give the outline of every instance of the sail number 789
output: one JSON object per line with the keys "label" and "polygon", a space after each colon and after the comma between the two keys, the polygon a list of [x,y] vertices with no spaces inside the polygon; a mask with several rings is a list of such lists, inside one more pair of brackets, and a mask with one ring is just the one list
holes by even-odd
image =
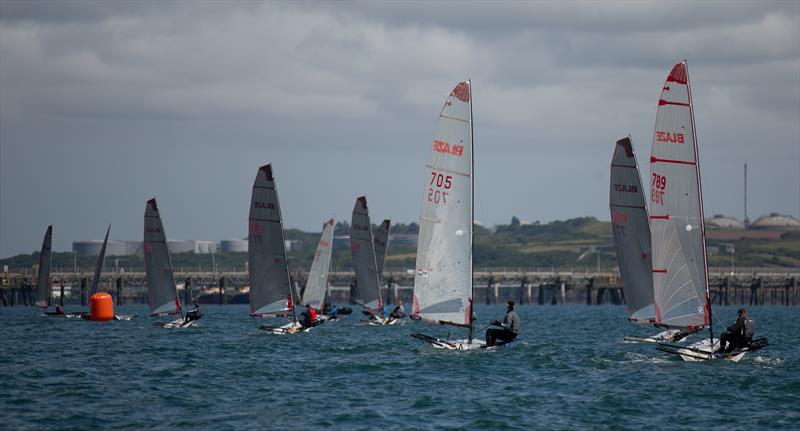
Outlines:
{"label": "sail number 789", "polygon": [[441,203],[446,205],[446,199],[450,192],[443,191],[451,189],[452,185],[452,176],[440,174],[435,172],[431,172],[432,177],[429,186],[427,196],[427,201],[438,204]]}

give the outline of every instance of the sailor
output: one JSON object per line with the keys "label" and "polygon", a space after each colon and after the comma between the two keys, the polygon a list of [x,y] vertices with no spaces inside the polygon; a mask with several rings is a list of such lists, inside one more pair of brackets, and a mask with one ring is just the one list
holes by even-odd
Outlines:
{"label": "sailor", "polygon": [[390,314],[389,317],[395,319],[403,319],[405,316],[405,311],[402,300],[398,300],[396,307],[393,310]]}
{"label": "sailor", "polygon": [[201,315],[199,303],[195,302],[194,305],[194,309],[187,312],[184,318],[184,324],[188,323],[192,321],[197,320],[199,319]]}
{"label": "sailor", "polygon": [[63,315],[65,314],[61,305],[56,305],[54,315]]}
{"label": "sailor", "polygon": [[331,318],[336,318],[338,315],[338,309],[336,305],[334,304],[332,304],[329,309],[328,313],[327,313],[330,317]]}
{"label": "sailor", "polygon": [[514,340],[517,337],[520,325],[520,318],[514,310],[515,301],[509,300],[507,303],[507,311],[502,323],[496,320],[492,322],[492,325],[499,326],[501,328],[491,328],[486,331],[486,346],[494,346],[497,339],[507,342]]}
{"label": "sailor", "polygon": [[[727,328],[726,332],[722,334],[719,340],[720,344],[717,353],[725,352],[726,353],[730,352],[734,349],[748,347],[754,335],[754,321],[748,317],[746,309],[740,308],[738,311],[737,321],[733,325]],[[725,348],[729,341],[730,345]]]}
{"label": "sailor", "polygon": [[313,326],[313,320],[311,320],[311,308],[309,304],[306,304],[306,309],[301,313],[300,318],[300,323],[303,327],[307,328]]}
{"label": "sailor", "polygon": [[312,324],[312,325],[316,323],[317,319],[317,314],[318,316],[317,310],[312,307],[310,309],[309,307],[310,321]]}

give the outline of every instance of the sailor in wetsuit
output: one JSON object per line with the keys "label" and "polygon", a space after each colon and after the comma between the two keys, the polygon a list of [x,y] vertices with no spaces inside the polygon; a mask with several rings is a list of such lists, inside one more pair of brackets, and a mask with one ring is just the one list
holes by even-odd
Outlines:
{"label": "sailor in wetsuit", "polygon": [[304,328],[308,328],[314,326],[316,318],[316,311],[307,303],[305,310],[301,313],[299,322]]}
{"label": "sailor in wetsuit", "polygon": [[192,321],[197,320],[201,317],[200,307],[199,303],[194,303],[194,310],[191,310],[187,312],[184,318],[184,322],[182,323],[186,324]]}
{"label": "sailor in wetsuit", "polygon": [[513,341],[517,337],[520,325],[520,318],[514,310],[514,301],[509,300],[507,303],[507,311],[502,323],[496,320],[491,324],[493,325],[500,326],[500,329],[496,328],[491,328],[486,331],[486,346],[494,346],[497,339],[507,342]]}
{"label": "sailor in wetsuit", "polygon": [[393,310],[390,314],[389,317],[395,319],[403,319],[405,316],[405,311],[402,300],[398,300],[396,307]]}
{"label": "sailor in wetsuit", "polygon": [[[754,321],[748,317],[746,309],[742,308],[738,310],[738,316],[736,321],[733,326],[728,327],[726,332],[722,334],[719,340],[720,344],[717,353],[723,352],[728,353],[737,348],[743,348],[749,346],[754,334]],[[729,342],[730,345],[726,347]]]}

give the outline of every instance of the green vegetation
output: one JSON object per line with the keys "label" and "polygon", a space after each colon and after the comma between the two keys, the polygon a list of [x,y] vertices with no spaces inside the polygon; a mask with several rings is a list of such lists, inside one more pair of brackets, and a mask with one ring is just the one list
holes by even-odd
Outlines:
{"label": "green vegetation", "polygon": [[[492,231],[476,224],[475,229],[475,268],[481,268],[589,270],[595,270],[599,264],[601,270],[617,268],[610,223],[599,221],[591,216],[547,223],[522,224],[515,216],[508,225],[498,225]],[[729,243],[735,246],[735,263],[737,267],[772,267],[777,268],[800,267],[800,232],[786,232],[779,240],[743,239],[736,241],[708,240],[708,245],[719,252],[709,256],[709,266],[727,268],[730,264]],[[182,253],[172,255],[175,271],[194,270],[209,271],[215,266],[217,271],[243,271],[247,264],[247,253],[218,253],[214,255],[204,254]],[[289,229],[284,233],[287,240],[300,241],[289,252],[290,267],[294,271],[307,271],[310,267],[320,233]],[[413,269],[416,256],[416,244],[390,243],[386,264],[387,269],[396,270]],[[71,252],[53,254],[53,271],[72,269],[74,264],[80,272],[92,272],[96,257],[75,258]],[[332,271],[351,270],[349,245],[346,240],[334,240]],[[143,262],[141,256],[107,257],[105,269],[122,268],[126,271],[143,271]],[[8,265],[12,271],[24,269],[30,271],[38,260],[38,253],[0,260],[0,265]],[[413,235],[418,233],[418,224],[412,223],[392,226],[392,235]],[[335,237],[348,236],[349,224],[340,222],[335,225]]]}

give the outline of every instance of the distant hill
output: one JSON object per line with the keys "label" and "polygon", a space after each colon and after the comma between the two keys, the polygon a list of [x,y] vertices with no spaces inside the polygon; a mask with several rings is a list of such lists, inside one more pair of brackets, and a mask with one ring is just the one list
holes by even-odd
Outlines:
{"label": "distant hill", "polygon": [[[546,223],[523,223],[513,216],[509,224],[497,225],[491,230],[476,224],[474,251],[476,268],[507,268],[579,270],[595,270],[599,266],[601,270],[615,269],[617,265],[610,222],[600,221],[590,216]],[[730,263],[730,249],[735,248],[735,263],[737,267],[800,267],[800,232],[783,232],[761,238],[744,237],[732,240],[708,239],[709,253],[709,265],[713,267],[728,267]],[[231,253],[203,254],[182,253],[171,256],[176,270],[210,270],[214,264],[219,271],[243,271],[246,267],[247,253]],[[299,241],[299,245],[289,252],[290,267],[294,271],[305,271],[309,269],[320,233],[289,229],[285,233],[286,239]],[[393,270],[413,269],[416,256],[416,244],[389,243],[386,268]],[[74,258],[71,252],[53,254],[53,270],[71,269],[75,264],[79,271],[90,272],[97,261],[95,257]],[[107,257],[106,270],[116,266],[129,271],[144,270],[141,256]],[[13,270],[24,268],[31,270],[38,261],[38,253],[14,256],[0,261],[0,265],[7,265]],[[345,245],[333,250],[332,270],[351,270],[350,248]],[[419,227],[416,223],[392,225],[392,235],[417,235]],[[349,224],[340,221],[335,227],[335,236],[340,237],[349,235]],[[729,238],[724,235],[716,235],[721,238]]]}

